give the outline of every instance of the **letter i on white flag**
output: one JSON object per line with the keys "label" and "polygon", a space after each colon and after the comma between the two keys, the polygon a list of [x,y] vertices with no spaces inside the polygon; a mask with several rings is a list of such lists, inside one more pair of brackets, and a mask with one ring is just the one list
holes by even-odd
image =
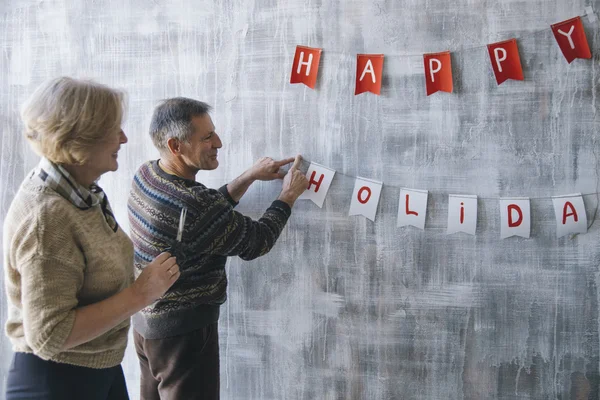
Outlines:
{"label": "letter i on white flag", "polygon": [[349,212],[349,216],[358,215],[362,215],[374,222],[383,183],[379,181],[376,181],[364,178],[357,177],[354,188]]}
{"label": "letter i on white flag", "polygon": [[409,226],[413,226],[420,229],[424,229],[425,225],[426,209],[427,205],[428,191],[412,189],[402,188],[400,195],[397,224],[397,227]]}
{"label": "letter i on white flag", "polygon": [[570,233],[587,233],[587,217],[583,199],[580,193],[575,194],[560,196],[556,196],[552,198],[557,222],[557,237],[559,238]]}
{"label": "letter i on white flag", "polygon": [[520,236],[526,238],[530,238],[530,223],[531,219],[530,214],[530,203],[529,198],[501,198],[500,201],[501,227],[501,237],[502,239],[514,236]]}
{"label": "letter i on white flag", "polygon": [[471,235],[475,235],[477,222],[477,196],[473,195],[458,195],[450,194],[449,197],[448,220],[447,234],[452,234],[458,232],[463,232]]}
{"label": "letter i on white flag", "polygon": [[306,176],[309,182],[308,188],[299,197],[299,199],[305,199],[312,200],[320,209],[322,207],[326,196],[335,174],[336,171],[316,163],[311,162]]}

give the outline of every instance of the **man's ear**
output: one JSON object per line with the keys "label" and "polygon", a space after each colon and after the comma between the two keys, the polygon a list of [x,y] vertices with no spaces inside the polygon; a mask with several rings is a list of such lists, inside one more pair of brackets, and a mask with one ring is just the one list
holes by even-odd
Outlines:
{"label": "man's ear", "polygon": [[172,138],[168,139],[167,144],[168,149],[171,154],[176,156],[181,154],[181,142],[176,138]]}

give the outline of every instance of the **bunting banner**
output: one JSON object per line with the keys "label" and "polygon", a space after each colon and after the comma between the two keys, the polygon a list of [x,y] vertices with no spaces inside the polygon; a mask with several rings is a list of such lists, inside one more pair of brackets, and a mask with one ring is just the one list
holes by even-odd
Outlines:
{"label": "bunting banner", "polygon": [[336,171],[311,161],[311,163],[306,176],[309,181],[309,185],[305,192],[300,195],[298,199],[305,199],[313,201],[320,209],[322,207],[326,196]]}
{"label": "bunting banner", "polygon": [[473,195],[457,195],[449,194],[447,232],[447,234],[451,234],[461,232],[472,235],[476,235],[477,215],[477,196]]}
{"label": "bunting banner", "polygon": [[[588,222],[582,193],[571,194],[548,197],[553,203],[557,226],[556,236],[560,238],[568,234],[588,232]],[[499,198],[500,204],[501,239],[513,236],[530,238],[531,222],[530,199],[526,197]],[[448,202],[447,234],[462,233],[476,235],[478,216],[478,195],[449,194]],[[421,230],[425,228],[429,190],[401,188],[400,193],[397,220],[397,227],[412,226]],[[374,222],[382,190],[383,182],[355,176],[355,183],[348,216],[361,215]],[[321,209],[337,172],[333,169],[314,162],[310,162],[306,176],[308,180],[308,187],[298,199],[311,200]]]}
{"label": "bunting banner", "polygon": [[500,201],[501,227],[501,237],[502,239],[514,236],[518,236],[526,238],[530,238],[530,203],[529,198],[501,198]]}
{"label": "bunting banner", "polygon": [[383,183],[379,181],[376,181],[364,178],[357,177],[356,179],[349,212],[349,216],[358,215],[362,215],[374,222]]}
{"label": "bunting banner", "polygon": [[577,58],[587,59],[591,58],[591,54],[581,19],[580,17],[577,17],[555,24],[551,26],[554,36],[564,56],[569,64]]}
{"label": "bunting banner", "polygon": [[587,218],[583,199],[580,193],[576,194],[552,197],[557,223],[557,239],[571,233],[587,233]]}
{"label": "bunting banner", "polygon": [[412,226],[423,230],[425,226],[425,222],[427,205],[428,191],[422,190],[402,188],[400,194],[397,224],[398,227],[408,226]]}
{"label": "bunting banner", "polygon": [[524,80],[516,39],[512,39],[487,45],[492,66],[496,79],[498,86],[509,79],[518,80]]}
{"label": "bunting banner", "polygon": [[357,57],[356,85],[355,94],[356,95],[366,92],[370,92],[380,96],[381,86],[382,72],[384,56],[383,54],[358,54]]}
{"label": "bunting banner", "polygon": [[322,49],[318,48],[312,48],[304,46],[297,46],[292,68],[290,83],[294,84],[298,83],[302,83],[311,88],[314,89],[316,85],[319,63]]}
{"label": "bunting banner", "polygon": [[451,93],[453,90],[453,86],[450,51],[436,53],[424,54],[424,61],[426,85],[426,90],[427,96],[440,91]]}

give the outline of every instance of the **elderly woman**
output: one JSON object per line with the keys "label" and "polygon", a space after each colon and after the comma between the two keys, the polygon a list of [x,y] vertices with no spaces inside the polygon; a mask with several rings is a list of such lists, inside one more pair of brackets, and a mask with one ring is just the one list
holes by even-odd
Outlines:
{"label": "elderly woman", "polygon": [[95,183],[102,174],[118,169],[118,152],[127,139],[121,128],[124,102],[123,93],[100,84],[68,78],[57,78],[40,86],[23,107],[22,114],[27,139],[42,158],[38,166],[25,178],[12,203],[5,220],[4,231],[4,257],[5,279],[9,310],[6,331],[15,352],[7,379],[6,399],[129,399],[121,364],[126,346],[131,316],[163,295],[180,275],[176,260],[167,253],[160,254],[133,283],[133,252],[132,243],[116,222],[105,194]]}

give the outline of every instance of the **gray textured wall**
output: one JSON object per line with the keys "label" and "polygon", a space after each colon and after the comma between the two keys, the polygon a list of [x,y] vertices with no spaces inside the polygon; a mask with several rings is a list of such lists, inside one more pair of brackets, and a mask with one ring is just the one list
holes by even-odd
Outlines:
{"label": "gray textured wall", "polygon": [[[583,13],[588,0],[281,1],[5,0],[0,1],[0,215],[4,215],[21,180],[37,159],[20,136],[19,105],[41,80],[63,74],[92,78],[129,91],[129,112],[124,128],[130,139],[122,152],[119,171],[101,178],[121,223],[125,225],[127,187],[138,164],[157,155],[146,135],[151,110],[160,98],[181,95],[202,99],[216,106],[213,118],[224,143],[217,172],[198,174],[198,179],[214,187],[238,175],[260,156],[283,157],[299,153],[341,172],[384,181],[376,223],[347,215],[354,179],[338,175],[322,210],[308,202],[299,203],[275,250],[253,263],[232,259],[229,265],[229,301],[224,305],[221,320],[221,366],[223,399],[595,399],[599,397],[598,221],[588,234],[557,239],[550,195],[597,192],[597,116],[599,40],[597,25],[583,20],[594,59],[566,64],[548,25]],[[498,196],[541,197],[532,201],[532,239],[500,239]],[[468,49],[517,36],[526,82],[509,81],[497,87],[485,47]],[[451,193],[479,194],[478,236],[446,235],[447,195]],[[425,96],[421,53],[452,50],[455,93]],[[399,186],[430,190],[426,231],[396,227]],[[383,94],[354,96],[355,53],[385,53]],[[316,91],[287,83],[296,44],[324,48]],[[257,218],[279,191],[279,183],[255,183],[239,208]],[[137,360],[130,348],[124,363],[132,396],[137,397]],[[5,379],[10,355],[8,339],[0,335],[0,379]],[[584,199],[591,219],[597,199],[589,195]],[[0,321],[6,320],[6,298],[1,296]],[[590,2],[600,12],[600,0]]]}

